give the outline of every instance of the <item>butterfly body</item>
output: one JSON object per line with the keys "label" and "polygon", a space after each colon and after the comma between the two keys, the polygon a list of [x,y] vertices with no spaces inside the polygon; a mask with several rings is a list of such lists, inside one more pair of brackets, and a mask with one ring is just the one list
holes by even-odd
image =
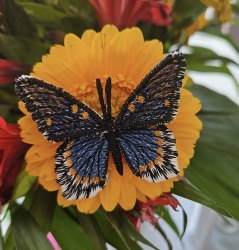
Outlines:
{"label": "butterfly body", "polygon": [[186,65],[184,57],[178,51],[170,54],[149,73],[129,96],[123,105],[117,117],[112,118],[111,105],[111,92],[112,86],[110,77],[106,80],[104,96],[100,78],[95,81],[102,112],[102,116],[85,104],[81,102],[61,88],[52,85],[48,83],[30,76],[22,76],[16,80],[16,92],[25,104],[26,108],[32,115],[32,119],[36,122],[38,129],[46,139],[52,142],[63,142],[56,151],[55,162],[55,170],[58,184],[61,186],[64,197],[69,200],[93,197],[104,188],[109,180],[108,175],[108,162],[111,154],[119,175],[123,175],[123,157],[127,163],[133,174],[150,182],[159,182],[177,176],[179,169],[177,161],[177,153],[175,141],[172,133],[166,125],[172,121],[177,114],[179,102],[180,90],[184,76]]}

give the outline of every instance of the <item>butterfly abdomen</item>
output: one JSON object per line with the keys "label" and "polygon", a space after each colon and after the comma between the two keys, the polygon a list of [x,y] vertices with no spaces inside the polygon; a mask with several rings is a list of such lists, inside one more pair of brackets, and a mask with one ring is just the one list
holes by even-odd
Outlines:
{"label": "butterfly abdomen", "polygon": [[118,144],[117,139],[116,132],[112,131],[109,131],[107,134],[109,145],[115,165],[118,172],[122,177],[123,174],[123,165],[121,152]]}

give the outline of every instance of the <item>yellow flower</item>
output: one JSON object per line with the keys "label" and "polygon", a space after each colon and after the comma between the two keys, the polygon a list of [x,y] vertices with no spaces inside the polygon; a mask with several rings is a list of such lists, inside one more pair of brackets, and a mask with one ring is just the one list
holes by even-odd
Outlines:
{"label": "yellow flower", "polygon": [[216,13],[217,17],[221,24],[222,23],[227,23],[227,22],[231,23],[232,21],[232,14],[231,9],[230,0],[201,0],[202,3],[207,6],[211,6],[215,8]]}
{"label": "yellow flower", "polygon": [[[126,29],[120,33],[115,26],[107,25],[98,33],[92,30],[85,31],[81,39],[71,33],[66,36],[64,46],[57,45],[51,48],[50,54],[43,56],[42,62],[35,65],[32,75],[61,87],[81,101],[87,104],[96,111],[100,112],[100,106],[94,80],[99,77],[103,83],[110,76],[113,82],[112,95],[112,115],[116,117],[125,100],[155,64],[164,58],[162,45],[158,40],[144,41],[142,33],[138,28]],[[26,154],[27,170],[31,176],[39,176],[39,181],[47,190],[52,191],[58,190],[58,203],[63,206],[75,204],[80,212],[93,213],[102,205],[106,211],[112,211],[118,204],[127,211],[133,208],[137,199],[143,202],[147,201],[147,197],[154,199],[164,192],[169,192],[177,178],[173,178],[157,183],[149,183],[133,174],[124,160],[124,175],[120,177],[110,156],[108,170],[109,181],[104,189],[92,198],[84,198],[80,200],[68,200],[63,197],[61,188],[56,181],[55,164],[55,155],[60,143],[52,143],[46,140],[38,130],[35,123],[21,101],[20,108],[26,116],[18,120],[22,130],[21,134],[23,141],[33,145]],[[176,145],[178,152],[178,160],[180,171],[179,176],[183,176],[183,169],[187,167],[189,160],[194,155],[194,145],[199,136],[199,131],[203,125],[195,115],[200,110],[201,104],[187,89],[182,89],[178,115],[169,126],[176,139]]]}

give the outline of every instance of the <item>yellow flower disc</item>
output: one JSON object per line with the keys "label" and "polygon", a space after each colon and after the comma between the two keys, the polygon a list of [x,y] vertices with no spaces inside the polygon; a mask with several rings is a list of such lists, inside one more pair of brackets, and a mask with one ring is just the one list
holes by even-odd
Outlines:
{"label": "yellow flower disc", "polygon": [[[116,117],[123,103],[148,72],[164,57],[162,44],[158,40],[145,41],[139,28],[125,29],[120,33],[115,26],[107,25],[98,33],[92,30],[85,31],[81,39],[72,34],[68,34],[65,38],[64,46],[57,45],[51,48],[50,54],[43,56],[42,62],[35,65],[32,75],[63,88],[82,102],[86,103],[93,109],[101,113],[95,82],[96,78],[100,79],[103,84],[108,77],[112,77],[112,115]],[[169,192],[177,178],[170,179],[157,183],[150,183],[138,177],[134,176],[124,160],[124,176],[119,175],[110,155],[108,170],[109,181],[104,189],[92,198],[84,198],[80,200],[68,200],[63,197],[61,188],[56,181],[55,164],[55,158],[56,150],[61,143],[52,143],[46,140],[38,130],[36,124],[32,119],[30,113],[25,109],[24,104],[20,101],[20,109],[24,112],[25,116],[19,120],[22,132],[23,141],[33,145],[26,154],[27,170],[31,176],[39,176],[39,181],[47,190],[52,191],[58,190],[58,203],[63,206],[76,205],[79,211],[87,213],[93,213],[102,205],[106,211],[111,211],[119,204],[123,209],[128,210],[133,209],[137,199],[145,203],[147,197],[154,199],[164,192]],[[199,136],[199,131],[203,125],[195,115],[201,108],[200,102],[186,89],[182,88],[178,115],[169,126],[176,139],[176,145],[179,155],[178,159],[180,171],[179,175],[183,176],[183,170],[189,163],[189,159],[194,155],[194,145]]]}

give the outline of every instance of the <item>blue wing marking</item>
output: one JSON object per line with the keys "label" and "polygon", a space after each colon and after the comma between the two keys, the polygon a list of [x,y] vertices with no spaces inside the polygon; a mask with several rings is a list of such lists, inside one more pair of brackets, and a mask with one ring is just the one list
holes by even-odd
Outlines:
{"label": "blue wing marking", "polygon": [[56,159],[56,166],[55,170],[57,175],[57,183],[61,186],[63,193],[64,198],[69,200],[87,198],[95,196],[99,191],[103,189],[108,181],[107,173],[109,152],[109,148],[108,141],[104,134],[97,133],[99,134],[90,135],[90,136],[78,138],[74,140],[64,142],[57,150]]}
{"label": "blue wing marking", "polygon": [[158,128],[152,128],[124,130],[119,131],[118,137],[118,141],[123,154],[129,166],[134,174],[150,182],[159,182],[176,176],[179,172],[177,157],[178,156],[175,145],[175,140],[171,131],[167,127],[162,125]]}

